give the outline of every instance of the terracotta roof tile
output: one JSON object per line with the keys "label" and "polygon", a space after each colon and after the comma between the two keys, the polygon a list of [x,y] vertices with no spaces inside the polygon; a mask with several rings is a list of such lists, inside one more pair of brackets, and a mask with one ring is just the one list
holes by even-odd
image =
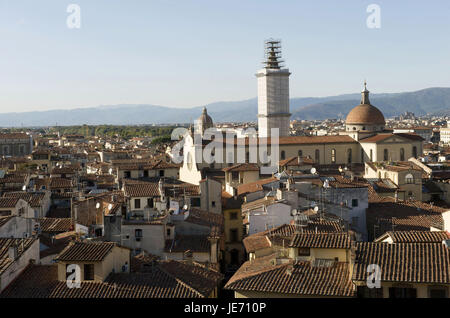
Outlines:
{"label": "terracotta roof tile", "polygon": [[70,218],[51,218],[45,217],[47,218],[40,218],[36,220],[39,222],[40,226],[42,232],[67,232],[72,230],[73,228],[73,220]]}
{"label": "terracotta roof tile", "polygon": [[109,242],[73,242],[62,251],[58,256],[57,260],[66,262],[69,261],[89,261],[98,262],[103,260],[111,251],[115,245],[115,243]]}
{"label": "terracotta roof tile", "polygon": [[349,249],[351,244],[351,236],[347,233],[299,233],[294,235],[290,243],[290,247],[304,248],[330,248],[345,249]]}
{"label": "terracotta roof tile", "polygon": [[377,241],[385,238],[390,237],[394,243],[440,243],[444,240],[450,239],[450,235],[444,231],[394,231],[396,232],[389,231],[380,237]]}
{"label": "terracotta roof tile", "polygon": [[353,279],[359,281],[366,281],[367,275],[367,266],[371,264],[378,264],[381,268],[381,281],[401,282],[410,283],[429,283],[450,284],[450,253],[448,248],[441,243],[376,243],[360,242],[356,244],[356,255]]}
{"label": "terracotta roof tile", "polygon": [[133,197],[155,197],[160,196],[158,184],[156,183],[147,182],[139,181],[140,182],[128,180],[124,182],[124,191],[126,196]]}
{"label": "terracotta roof tile", "polygon": [[316,266],[312,263],[303,261],[277,265],[273,263],[273,256],[254,259],[254,261],[246,261],[241,267],[225,285],[225,289],[229,289],[237,291],[246,291],[313,296],[353,297],[354,293],[350,279],[348,263],[343,263],[335,262],[329,266]]}

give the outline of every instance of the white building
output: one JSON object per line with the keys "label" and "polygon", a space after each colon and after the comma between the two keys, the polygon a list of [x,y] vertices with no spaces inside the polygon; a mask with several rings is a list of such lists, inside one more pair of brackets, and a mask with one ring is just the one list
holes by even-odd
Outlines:
{"label": "white building", "polygon": [[442,144],[450,145],[450,123],[449,123],[447,128],[441,128],[440,131],[440,140]]}

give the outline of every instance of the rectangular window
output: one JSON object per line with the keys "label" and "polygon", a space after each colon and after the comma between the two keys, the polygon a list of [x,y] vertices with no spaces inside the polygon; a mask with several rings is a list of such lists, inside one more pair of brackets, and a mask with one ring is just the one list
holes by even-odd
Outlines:
{"label": "rectangular window", "polygon": [[310,256],[310,248],[299,248],[298,251],[298,255],[301,256]]}
{"label": "rectangular window", "polygon": [[236,220],[238,217],[238,213],[236,212],[231,212],[230,215],[230,220]]}
{"label": "rectangular window", "polygon": [[238,229],[230,229],[230,241],[233,242],[238,242]]}
{"label": "rectangular window", "polygon": [[131,176],[131,172],[129,171],[125,171],[124,174],[125,179],[126,178],[130,178]]}
{"label": "rectangular window", "polygon": [[200,198],[191,198],[190,200],[191,206],[198,207],[201,205]]}
{"label": "rectangular window", "polygon": [[358,207],[358,199],[352,199],[352,207]]}
{"label": "rectangular window", "polygon": [[142,238],[142,229],[136,229],[135,232],[135,237],[138,238]]}
{"label": "rectangular window", "polygon": [[141,202],[140,201],[142,200],[138,199],[135,199],[135,203],[134,206],[135,204],[135,209],[137,209],[141,208]]}
{"label": "rectangular window", "polygon": [[159,172],[159,176],[162,177],[164,177],[164,170],[160,170]]}
{"label": "rectangular window", "polygon": [[147,198],[147,203],[148,207],[153,208],[153,198]]}
{"label": "rectangular window", "polygon": [[84,264],[84,280],[94,280],[94,264]]}
{"label": "rectangular window", "polygon": [[212,201],[212,207],[215,207],[216,206],[216,202],[214,201]]}

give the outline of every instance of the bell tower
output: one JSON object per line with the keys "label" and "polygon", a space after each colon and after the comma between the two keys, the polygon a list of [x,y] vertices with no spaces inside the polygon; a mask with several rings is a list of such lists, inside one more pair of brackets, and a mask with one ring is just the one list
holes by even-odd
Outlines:
{"label": "bell tower", "polygon": [[281,41],[270,39],[265,42],[265,55],[264,68],[258,71],[256,75],[258,87],[258,133],[260,137],[270,137],[271,128],[278,128],[280,137],[285,136],[289,136],[290,121],[289,102],[289,79],[290,73],[288,69],[283,67],[283,60],[281,60]]}

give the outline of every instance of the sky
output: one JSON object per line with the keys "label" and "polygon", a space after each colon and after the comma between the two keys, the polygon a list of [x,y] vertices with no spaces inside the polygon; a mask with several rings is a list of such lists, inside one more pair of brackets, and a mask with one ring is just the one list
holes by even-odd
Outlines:
{"label": "sky", "polygon": [[[360,92],[366,78],[370,92],[377,93],[412,91],[430,87],[450,87],[450,1],[385,0],[340,0],[302,1],[274,0],[173,0],[167,1],[121,0],[0,0],[0,113],[73,108],[121,104],[148,104],[175,107],[195,107],[213,102],[242,100],[256,97],[257,91],[255,72],[261,67],[264,54],[264,40],[271,38],[281,39],[283,60],[292,73],[290,79],[290,97],[327,96]],[[80,9],[80,28],[69,28],[67,7],[71,4],[78,4]],[[380,28],[369,28],[366,21],[373,12],[366,12],[369,4],[377,4],[380,9]]]}

